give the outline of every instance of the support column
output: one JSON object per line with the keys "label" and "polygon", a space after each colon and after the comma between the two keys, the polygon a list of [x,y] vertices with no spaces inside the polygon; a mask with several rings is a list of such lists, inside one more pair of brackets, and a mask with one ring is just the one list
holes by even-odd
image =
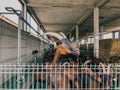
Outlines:
{"label": "support column", "polygon": [[[24,11],[24,19],[27,20],[27,9],[25,3],[24,5],[24,9],[23,7]],[[24,31],[27,31],[27,25],[28,24],[24,23]]]}
{"label": "support column", "polygon": [[88,35],[87,33],[86,40],[86,49],[88,50],[89,49],[88,46]]}
{"label": "support column", "polygon": [[76,46],[79,47],[79,25],[76,25]]}
{"label": "support column", "polygon": [[3,60],[1,58],[2,56],[1,55],[2,49],[1,45],[2,47],[2,31],[3,29],[2,24],[2,20],[0,20],[0,60]]}
{"label": "support column", "polygon": [[[27,8],[26,4],[24,0],[20,0],[20,1],[22,4],[22,13],[23,11],[22,15],[26,21],[27,19]],[[22,23],[22,26],[21,26],[24,31],[28,30],[27,29],[27,24],[26,23]]]}
{"label": "support column", "polygon": [[112,34],[112,38],[115,38],[115,32],[113,30]]}
{"label": "support column", "polygon": [[90,45],[92,42],[92,37],[90,37]]}
{"label": "support column", "polygon": [[[25,47],[25,52],[26,56],[25,57],[26,61],[25,62],[27,61],[28,57],[28,52],[29,54],[28,49],[28,33],[26,33],[25,36],[26,40],[25,41],[26,49]],[[27,8],[25,3],[23,1],[23,6],[22,4],[23,9],[23,11],[22,9],[24,19],[27,20]],[[24,26],[22,26],[23,30],[27,32],[27,24],[25,23],[21,24]]]}
{"label": "support column", "polygon": [[101,26],[100,29],[101,36],[100,39],[103,39],[103,34],[104,36],[103,32],[104,26]]}
{"label": "support column", "polygon": [[120,37],[120,30],[119,32],[119,39]]}
{"label": "support column", "polygon": [[76,25],[76,40],[78,40],[79,29],[79,25]]}
{"label": "support column", "polygon": [[[37,25],[37,29],[40,34],[40,25]],[[40,43],[41,45],[40,40],[38,40],[39,44],[39,52],[40,50]],[[38,39],[40,39],[40,35],[38,33],[37,35]]]}
{"label": "support column", "polygon": [[94,9],[94,56],[97,58],[99,58],[99,9],[100,8],[96,7]]}

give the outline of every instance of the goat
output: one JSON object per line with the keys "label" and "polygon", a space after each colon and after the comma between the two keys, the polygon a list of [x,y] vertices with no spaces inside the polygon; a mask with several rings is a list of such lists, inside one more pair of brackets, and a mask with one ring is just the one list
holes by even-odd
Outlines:
{"label": "goat", "polygon": [[78,88],[84,90],[92,89],[96,89],[99,88],[99,84],[100,86],[99,82],[92,77],[91,76],[90,74],[86,73],[79,73],[77,77],[76,77],[74,81],[75,81],[75,88]]}
{"label": "goat", "polygon": [[[78,88],[83,88],[83,90],[86,89],[84,90],[89,90],[89,88],[97,89],[102,90],[102,88],[107,88],[107,89],[111,87],[111,84],[112,76],[110,72],[110,69],[111,65],[106,65],[108,66],[107,71],[106,73],[105,66],[105,65],[101,63],[100,62],[100,66],[102,66],[103,70],[100,75],[98,74],[96,74],[88,68],[87,67],[81,72],[76,76],[75,81],[75,86]],[[85,62],[85,66],[87,63],[90,63],[90,61],[86,61],[88,62]]]}
{"label": "goat", "polygon": [[[48,73],[47,75],[46,70],[41,71],[43,70],[37,71],[36,70],[32,73],[34,73],[34,88],[36,88],[37,82],[41,83],[41,85],[44,83],[46,83],[48,79]],[[46,86],[40,86],[40,88],[44,88]]]}
{"label": "goat", "polygon": [[[34,72],[34,88],[36,88],[37,82],[44,83],[46,83],[47,87],[46,87],[48,90],[52,88],[70,88],[70,84],[69,79],[65,74],[66,73],[62,67],[64,66],[58,65],[59,66],[55,65],[44,65],[42,68],[45,68],[41,70],[41,66],[40,68],[39,66],[39,70],[35,70],[35,68],[33,72]],[[41,89],[41,87],[44,88],[44,86],[40,86]]]}
{"label": "goat", "polygon": [[[53,58],[53,63],[54,65],[61,54],[66,54],[64,55],[68,54],[75,55],[72,57],[77,56],[75,57],[79,56],[80,53],[78,48],[71,42],[70,42],[62,32],[59,34],[60,33],[49,32],[44,34],[55,37],[58,39],[60,39],[58,40],[62,42],[62,43],[57,49],[55,53],[54,60]],[[60,51],[63,50],[63,52]]]}
{"label": "goat", "polygon": [[59,68],[54,70],[50,73],[49,78],[49,82],[50,80],[49,84],[52,84],[51,87],[48,88],[60,88],[61,89],[66,88],[70,88],[70,85],[69,78],[65,75],[66,71],[64,70],[65,69],[60,66],[55,67],[53,68]]}

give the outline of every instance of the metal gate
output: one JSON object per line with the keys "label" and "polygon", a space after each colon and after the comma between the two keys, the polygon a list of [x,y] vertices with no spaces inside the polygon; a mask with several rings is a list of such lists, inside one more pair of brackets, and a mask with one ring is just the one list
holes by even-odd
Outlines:
{"label": "metal gate", "polygon": [[23,89],[30,90],[30,89],[33,90],[68,90],[119,90],[120,88],[120,64],[104,65],[105,64],[95,65],[81,65],[65,63],[66,64],[60,65],[62,64],[57,65],[45,64],[47,65],[40,64],[42,65],[36,64],[38,65],[30,64],[23,64],[19,65],[15,64],[8,64],[0,65],[0,89],[5,90]]}

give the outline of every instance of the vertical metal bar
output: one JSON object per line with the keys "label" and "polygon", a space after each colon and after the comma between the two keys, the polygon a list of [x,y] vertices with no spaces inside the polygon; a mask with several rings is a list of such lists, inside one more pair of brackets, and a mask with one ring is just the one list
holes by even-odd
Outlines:
{"label": "vertical metal bar", "polygon": [[5,63],[5,68],[4,66],[5,70],[5,73],[4,71],[5,75],[5,88],[7,88],[7,83],[6,85],[7,77],[7,72],[6,74],[7,70],[7,65]]}
{"label": "vertical metal bar", "polygon": [[19,74],[20,76],[19,71],[19,64],[16,66],[18,66],[17,69],[17,89],[19,90]]}
{"label": "vertical metal bar", "polygon": [[50,88],[52,88],[52,83],[51,83],[53,71],[52,73],[52,67],[53,67],[51,63],[50,72]]}
{"label": "vertical metal bar", "polygon": [[[83,74],[83,70],[84,70],[84,65],[81,66],[82,68],[81,70],[82,70],[81,74],[80,74],[81,75],[80,77],[83,78],[83,75],[82,75]],[[81,87],[80,88],[82,89],[82,83],[80,83],[80,85]],[[82,79],[79,81],[82,82]],[[78,76],[79,77],[79,76]]]}
{"label": "vertical metal bar", "polygon": [[[41,72],[42,76],[41,74],[41,79],[43,79],[43,62],[42,64],[42,74]],[[41,87],[43,90],[43,80],[41,80]]]}
{"label": "vertical metal bar", "polygon": [[[91,68],[89,69],[92,70],[93,68],[93,71],[95,67],[93,67],[95,66],[91,64],[87,66]],[[89,90],[93,89],[94,90],[95,89],[94,85],[92,88],[92,86],[88,87],[91,89]],[[90,86],[92,82],[91,83],[91,79],[90,81],[87,82],[90,82]],[[89,74],[89,73],[88,72],[88,74]],[[93,76],[93,78],[94,78],[94,77]]]}
{"label": "vertical metal bar", "polygon": [[[4,63],[2,67],[3,79],[3,83],[5,82],[5,78],[4,71],[5,73],[4,65]],[[4,86],[5,88],[5,85]],[[3,87],[2,86],[2,88],[3,88]]]}
{"label": "vertical metal bar", "polygon": [[[37,68],[36,72],[37,76],[37,83],[36,81],[37,85],[37,86],[33,85],[36,87],[33,88],[36,89],[34,88],[37,87],[37,90],[38,90],[38,84],[39,82],[38,83],[39,77],[39,72],[40,74],[39,70],[39,66],[37,62]],[[34,77],[34,81],[35,83],[35,79]]]}
{"label": "vertical metal bar", "polygon": [[[10,68],[10,63],[6,64],[8,65],[7,68],[7,80],[11,81],[10,80],[10,70],[11,66]],[[8,83],[10,83],[9,81]]]}
{"label": "vertical metal bar", "polygon": [[[117,73],[118,75],[117,68],[118,67],[119,67],[116,63],[115,65],[115,74],[116,80],[118,80]],[[115,90],[117,90],[117,81],[115,81]],[[119,74],[120,74],[120,73],[119,72]]]}
{"label": "vertical metal bar", "polygon": [[[63,75],[62,74],[62,70],[61,67],[62,67],[60,63],[59,65],[60,71],[59,76]],[[61,84],[61,80],[59,83],[59,88]],[[62,79],[64,77],[59,77]],[[60,90],[60,88],[58,89]]]}
{"label": "vertical metal bar", "polygon": [[120,63],[119,63],[117,68],[118,72],[117,74],[119,75],[118,84],[119,82],[118,88],[120,88]]}
{"label": "vertical metal bar", "polygon": [[20,64],[21,62],[21,20],[19,16],[18,19],[18,57],[17,64]]}
{"label": "vertical metal bar", "polygon": [[[101,75],[101,71],[102,69],[100,63],[98,69],[99,67],[99,75]],[[100,85],[100,84],[99,83],[99,85]]]}
{"label": "vertical metal bar", "polygon": [[119,63],[117,68],[118,72],[117,75],[119,76],[117,84],[118,83],[119,83],[118,88],[120,88],[120,63]]}
{"label": "vertical metal bar", "polygon": [[17,89],[19,89],[19,82],[18,84],[19,80],[19,65],[21,61],[21,20],[19,15],[18,20],[18,58],[17,62],[18,66],[17,73],[18,71],[17,76]]}
{"label": "vertical metal bar", "polygon": [[[2,72],[3,74],[2,70],[2,66],[0,64],[0,78],[1,76],[2,78],[1,79],[1,80],[3,84],[3,78],[2,80],[3,77],[2,76]],[[0,86],[0,88],[2,88],[2,83]]]}
{"label": "vertical metal bar", "polygon": [[[64,74],[63,72],[64,78],[63,76],[64,79],[64,83],[65,81],[65,70],[66,64],[64,64]],[[64,84],[64,90],[65,90],[65,82]]]}
{"label": "vertical metal bar", "polygon": [[24,62],[23,64],[22,72],[23,78],[21,79],[23,79],[22,83],[23,83],[22,87],[21,87],[22,89],[25,83],[25,69],[26,67]]}
{"label": "vertical metal bar", "polygon": [[[105,85],[104,80],[101,81],[103,81],[103,85],[102,87],[104,90]],[[105,75],[104,71],[102,74],[103,76],[103,80],[105,77],[104,73]],[[106,71],[106,66],[105,69]]]}
{"label": "vertical metal bar", "polygon": [[32,73],[32,82],[31,83],[32,87],[31,87],[33,90],[33,80],[35,71],[34,70],[35,67],[33,63],[32,71],[31,75]]}
{"label": "vertical metal bar", "polygon": [[46,81],[46,90],[48,87],[48,78],[49,70],[46,69],[46,66],[48,66],[48,64],[45,65],[45,69]]}
{"label": "vertical metal bar", "polygon": [[[30,67],[29,63],[27,68],[28,70],[27,75],[28,73],[28,79],[26,80],[30,81],[30,76],[31,72],[30,74],[30,69],[31,65]],[[28,82],[28,84],[26,88],[27,89],[29,89],[30,85],[30,82]],[[31,69],[32,69],[32,68],[31,67]]]}
{"label": "vertical metal bar", "polygon": [[50,83],[50,89],[51,87],[51,77],[52,73],[51,75],[52,71],[51,70],[52,66],[51,68],[52,64],[51,63],[49,70],[49,81],[50,79],[49,85]]}
{"label": "vertical metal bar", "polygon": [[56,79],[60,77],[58,76],[57,78],[57,73],[56,68],[57,68],[55,63],[55,90],[56,90],[57,86],[56,88],[57,84],[57,80],[59,79]]}
{"label": "vertical metal bar", "polygon": [[[74,79],[74,68],[75,66],[73,62],[73,75],[72,73],[73,77]],[[76,82],[74,80],[73,78],[73,82]],[[73,86],[74,88],[74,83]]]}
{"label": "vertical metal bar", "polygon": [[11,73],[12,69],[12,66],[13,65],[9,64],[11,66],[7,69],[9,69],[9,74],[8,72],[10,82],[9,80],[9,89],[11,89],[11,85],[12,83],[11,78],[12,80],[12,74],[11,76],[12,72]]}
{"label": "vertical metal bar", "polygon": [[[85,75],[86,80],[85,78],[86,81],[84,82],[88,83],[87,80],[87,73],[85,70],[85,73],[86,77]],[[86,89],[87,89],[86,86],[87,88],[87,84],[86,83],[84,88]],[[85,68],[88,67],[87,63]],[[82,80],[82,82],[83,82],[83,81]]]}
{"label": "vertical metal bar", "polygon": [[[94,69],[95,73],[93,74],[97,74],[97,65],[95,63]],[[94,88],[97,89],[99,88]],[[93,66],[92,65],[92,67],[93,67]],[[99,87],[99,86],[98,85],[98,87]]]}
{"label": "vertical metal bar", "polygon": [[[93,89],[93,90],[95,89],[91,87],[91,82],[92,84],[91,80],[87,82],[90,82],[90,87],[89,85],[90,90]],[[90,67],[90,71],[92,68],[92,64],[91,64],[87,67]],[[87,72],[86,71],[86,73],[87,73]],[[89,73],[88,72],[88,74],[89,74]],[[87,80],[87,79],[86,78],[86,80]]]}
{"label": "vertical metal bar", "polygon": [[[71,76],[69,75],[71,75],[70,68],[70,64],[68,64],[67,74],[68,78]],[[69,86],[68,90],[70,90],[70,85],[68,82],[68,88]],[[68,80],[69,83],[69,79],[68,79]]]}
{"label": "vertical metal bar", "polygon": [[[77,75],[76,73],[77,77],[77,83],[79,84],[78,80],[79,70],[79,64],[77,64]],[[77,89],[78,90],[79,90],[78,86]]]}
{"label": "vertical metal bar", "polygon": [[14,66],[14,70],[13,73],[14,71],[13,77],[14,75],[14,81],[13,79],[14,84],[14,88],[16,88],[16,74],[17,76],[16,71],[16,63]]}

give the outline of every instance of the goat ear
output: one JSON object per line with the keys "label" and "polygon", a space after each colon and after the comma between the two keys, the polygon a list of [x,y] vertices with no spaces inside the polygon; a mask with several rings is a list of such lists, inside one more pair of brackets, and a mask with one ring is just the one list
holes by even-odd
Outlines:
{"label": "goat ear", "polygon": [[106,73],[105,66],[103,63],[98,64],[101,66],[102,66],[103,72],[104,73]]}
{"label": "goat ear", "polygon": [[88,60],[84,62],[84,66],[88,64],[89,63],[91,63],[91,60]]}
{"label": "goat ear", "polygon": [[62,65],[62,66],[71,65],[69,64],[71,63],[67,62]]}

